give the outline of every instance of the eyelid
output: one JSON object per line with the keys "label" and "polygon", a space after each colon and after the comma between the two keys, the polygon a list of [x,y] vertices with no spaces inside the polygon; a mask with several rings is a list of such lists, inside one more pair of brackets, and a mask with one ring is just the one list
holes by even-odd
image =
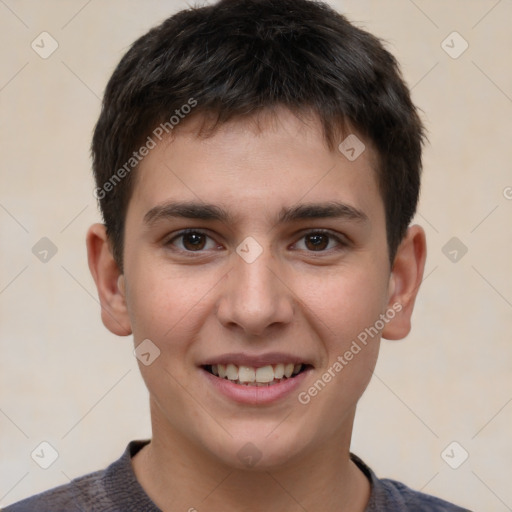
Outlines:
{"label": "eyelid", "polygon": [[[208,231],[200,228],[187,228],[179,231],[175,233],[173,233],[171,237],[164,239],[164,246],[171,246],[174,241],[188,234],[194,233],[203,235],[213,241],[218,245],[220,245],[209,233]],[[178,252],[190,254],[200,254],[206,252],[203,250],[193,251],[189,251],[177,248],[175,250]]]}
{"label": "eyelid", "polygon": [[[308,253],[317,254],[326,254],[340,249],[346,247],[350,244],[350,240],[346,236],[342,234],[328,229],[322,228],[311,228],[300,232],[297,236],[300,236],[299,241],[303,239],[305,236],[313,234],[324,234],[335,240],[338,244],[338,248],[332,248],[327,250],[319,251],[307,251]],[[294,242],[295,245],[298,242]]]}
{"label": "eyelid", "polygon": [[[297,233],[293,236],[299,237],[297,241],[292,244],[292,246],[296,244],[308,235],[317,234],[323,234],[327,235],[338,243],[338,247],[320,251],[305,251],[309,253],[323,254],[330,253],[333,251],[340,250],[350,244],[350,240],[343,234],[324,228],[308,228]],[[172,242],[188,234],[194,233],[203,235],[212,240],[218,245],[221,245],[210,235],[208,231],[200,228],[187,228],[173,234],[171,238],[164,242],[164,246],[172,245]],[[177,252],[192,254],[197,254],[199,255],[207,251],[204,250],[191,251],[180,249],[176,249]]]}

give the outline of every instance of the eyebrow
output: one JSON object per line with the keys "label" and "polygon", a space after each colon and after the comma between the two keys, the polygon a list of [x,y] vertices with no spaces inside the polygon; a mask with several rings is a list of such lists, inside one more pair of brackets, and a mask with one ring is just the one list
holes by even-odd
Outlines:
{"label": "eyebrow", "polygon": [[[197,202],[168,202],[151,208],[144,216],[144,224],[149,226],[161,220],[176,218],[184,218],[202,220],[214,220],[233,224],[235,217],[224,209],[216,205]],[[289,223],[301,220],[332,218],[348,220],[359,222],[368,222],[368,217],[364,212],[352,206],[341,202],[331,201],[323,203],[307,203],[286,208],[282,208],[278,216],[278,223]]]}

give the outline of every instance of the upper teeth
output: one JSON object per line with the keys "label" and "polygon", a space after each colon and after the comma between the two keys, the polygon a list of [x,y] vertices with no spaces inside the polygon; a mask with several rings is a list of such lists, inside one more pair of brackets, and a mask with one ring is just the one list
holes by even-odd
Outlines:
{"label": "upper teeth", "polygon": [[292,363],[284,364],[269,365],[257,368],[246,366],[237,366],[231,363],[226,365],[220,364],[211,366],[212,373],[217,376],[233,381],[237,381],[241,383],[270,383],[276,380],[282,379],[284,377],[288,378],[298,373],[302,369],[302,364],[296,364]]}

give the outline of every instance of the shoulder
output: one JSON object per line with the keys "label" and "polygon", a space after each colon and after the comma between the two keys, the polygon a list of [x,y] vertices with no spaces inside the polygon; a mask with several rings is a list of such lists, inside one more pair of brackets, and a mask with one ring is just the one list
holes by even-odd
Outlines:
{"label": "shoulder", "polygon": [[389,479],[379,479],[371,469],[359,458],[351,453],[351,459],[367,477],[370,482],[371,488],[370,498],[365,512],[472,512],[467,509],[465,509],[436,497],[416,491],[397,481]]}
{"label": "shoulder", "polygon": [[103,483],[105,470],[101,470],[80,477],[75,479],[68,484],[62,485],[33,496],[16,503],[3,509],[2,512],[81,512],[85,510],[95,510],[94,505],[108,500],[107,494]]}
{"label": "shoulder", "polygon": [[431,495],[416,491],[397,481],[389,479],[377,479],[375,486],[378,490],[376,498],[376,508],[371,510],[380,511],[389,510],[395,512],[410,512],[472,512],[467,509],[463,508]]}
{"label": "shoulder", "polygon": [[159,512],[137,481],[131,465],[131,459],[149,440],[143,441],[131,441],[121,457],[104,469],[78,477],[69,483],[49,490],[28,498],[2,509],[2,512],[90,512],[98,511],[105,512]]}

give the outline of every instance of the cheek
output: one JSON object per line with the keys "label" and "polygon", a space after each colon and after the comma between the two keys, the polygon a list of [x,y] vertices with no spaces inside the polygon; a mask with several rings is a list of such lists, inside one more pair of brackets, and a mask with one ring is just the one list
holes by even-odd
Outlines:
{"label": "cheek", "polygon": [[[379,346],[379,341],[375,340],[365,347],[361,347],[361,351],[353,355],[351,361],[345,360],[344,352],[339,355],[346,362],[342,363],[335,358],[336,364],[332,361],[328,366],[320,371],[317,379],[311,382],[310,387],[303,389],[299,397],[303,413],[307,412],[310,419],[323,418],[320,428],[324,437],[334,437],[350,425],[357,403],[370,382],[377,358]],[[320,426],[313,420],[305,429],[312,435],[318,432]]]}
{"label": "cheek", "polygon": [[197,318],[203,307],[201,299],[214,287],[215,283],[211,272],[209,277],[201,273],[183,269],[179,272],[169,265],[158,265],[155,261],[144,265],[139,265],[138,269],[130,276],[133,292],[129,294],[128,303],[135,341],[139,342],[145,338],[152,338],[166,344],[170,339],[178,338],[191,322],[197,324]]}
{"label": "cheek", "polygon": [[297,280],[295,290],[298,297],[304,302],[306,314],[310,316],[311,322],[321,330],[320,338],[324,340],[329,352],[330,358],[344,351],[359,334],[375,324],[386,305],[387,291],[387,281],[383,275],[372,271],[369,267],[359,269],[352,267],[345,269],[339,269],[335,272],[314,277],[304,275]]}

